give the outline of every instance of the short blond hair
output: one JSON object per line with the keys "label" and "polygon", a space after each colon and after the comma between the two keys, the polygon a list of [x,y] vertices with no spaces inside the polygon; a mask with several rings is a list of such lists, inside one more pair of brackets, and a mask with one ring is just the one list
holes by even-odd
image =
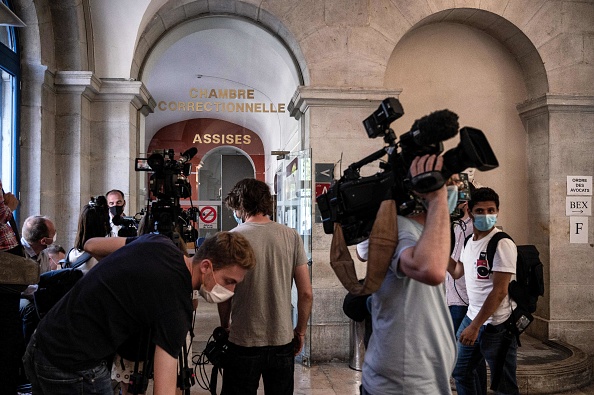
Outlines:
{"label": "short blond hair", "polygon": [[233,232],[221,231],[206,239],[199,248],[193,258],[193,263],[205,259],[210,259],[213,265],[213,270],[217,270],[228,266],[237,265],[245,269],[252,269],[256,263],[254,251],[246,238],[237,232]]}

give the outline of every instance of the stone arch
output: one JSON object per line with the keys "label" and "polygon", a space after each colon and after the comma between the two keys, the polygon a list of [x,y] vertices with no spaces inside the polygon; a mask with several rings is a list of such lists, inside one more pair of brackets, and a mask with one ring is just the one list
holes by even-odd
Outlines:
{"label": "stone arch", "polygon": [[549,91],[549,85],[544,63],[536,47],[527,35],[512,22],[500,15],[486,10],[462,8],[439,11],[422,19],[411,27],[408,34],[421,27],[430,24],[444,22],[457,23],[473,27],[482,31],[493,37],[509,50],[522,69],[527,92],[529,99],[540,97]]}
{"label": "stone arch", "polygon": [[145,27],[144,31],[139,34],[135,49],[130,72],[131,78],[139,79],[145,62],[155,45],[166,32],[178,25],[193,19],[210,16],[232,16],[245,19],[260,26],[281,42],[292,56],[295,64],[300,74],[301,84],[305,85],[309,84],[309,73],[305,59],[298,42],[292,34],[284,25],[280,19],[262,7],[246,2],[236,0],[222,4],[214,2],[194,3],[182,5],[174,1],[169,1],[160,8]]}

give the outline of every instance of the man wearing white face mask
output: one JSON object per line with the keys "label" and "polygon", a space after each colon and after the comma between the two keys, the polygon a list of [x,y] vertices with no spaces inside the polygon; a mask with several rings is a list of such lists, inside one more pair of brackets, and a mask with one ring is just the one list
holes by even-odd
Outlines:
{"label": "man wearing white face mask", "polygon": [[150,343],[155,345],[153,360],[155,394],[174,393],[177,385],[177,360],[191,325],[193,309],[191,295],[194,290],[199,290],[207,300],[214,302],[230,297],[237,283],[242,281],[247,271],[255,266],[254,253],[248,241],[241,235],[228,232],[220,232],[204,241],[193,258],[185,257],[177,246],[166,236],[154,234],[128,238],[92,238],[85,243],[85,250],[101,261],[93,268],[92,275],[83,276],[68,293],[50,311],[41,322],[31,340],[23,359],[27,375],[31,381],[33,394],[70,393],[113,394],[110,370],[112,356],[131,339],[138,339],[145,329],[150,328]]}
{"label": "man wearing white face mask", "polygon": [[[498,243],[490,271],[486,251],[488,242],[499,229],[495,228],[499,211],[499,198],[496,192],[489,188],[478,188],[472,194],[471,199],[468,203],[469,213],[474,225],[473,235],[464,247],[458,263],[451,258],[448,271],[454,279],[465,275],[469,304],[468,311],[457,332],[458,344],[458,358],[453,374],[456,384],[458,395],[476,394],[474,370],[486,359],[492,373],[501,354],[505,356],[503,370],[496,394],[519,394],[516,377],[517,359],[517,342],[515,336],[511,340],[511,344],[507,350],[501,348],[507,331],[506,323],[516,305],[508,294],[508,284],[515,278],[517,250],[515,245],[511,239],[503,239]],[[486,383],[479,383],[486,393]]]}

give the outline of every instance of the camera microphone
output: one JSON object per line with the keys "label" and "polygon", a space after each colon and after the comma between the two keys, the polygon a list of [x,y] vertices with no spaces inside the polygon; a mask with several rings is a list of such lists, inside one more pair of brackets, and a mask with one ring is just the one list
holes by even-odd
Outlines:
{"label": "camera microphone", "polygon": [[404,136],[410,133],[413,139],[417,145],[422,146],[434,145],[453,137],[458,133],[459,124],[458,121],[458,115],[446,109],[442,110],[436,111],[415,121],[410,131],[404,134]]}
{"label": "camera microphone", "polygon": [[183,153],[182,153],[178,161],[179,164],[183,164],[187,162],[193,158],[197,153],[198,151],[196,147],[192,147],[188,149]]}

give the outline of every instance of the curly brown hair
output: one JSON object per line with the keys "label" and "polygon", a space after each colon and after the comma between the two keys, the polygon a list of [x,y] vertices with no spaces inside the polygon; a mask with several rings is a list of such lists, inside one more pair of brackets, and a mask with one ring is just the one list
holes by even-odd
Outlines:
{"label": "curly brown hair", "polygon": [[232,210],[236,210],[240,212],[242,216],[254,216],[258,214],[272,215],[273,201],[269,186],[264,182],[251,178],[247,178],[238,182],[227,195],[225,199],[225,203],[228,208]]}

